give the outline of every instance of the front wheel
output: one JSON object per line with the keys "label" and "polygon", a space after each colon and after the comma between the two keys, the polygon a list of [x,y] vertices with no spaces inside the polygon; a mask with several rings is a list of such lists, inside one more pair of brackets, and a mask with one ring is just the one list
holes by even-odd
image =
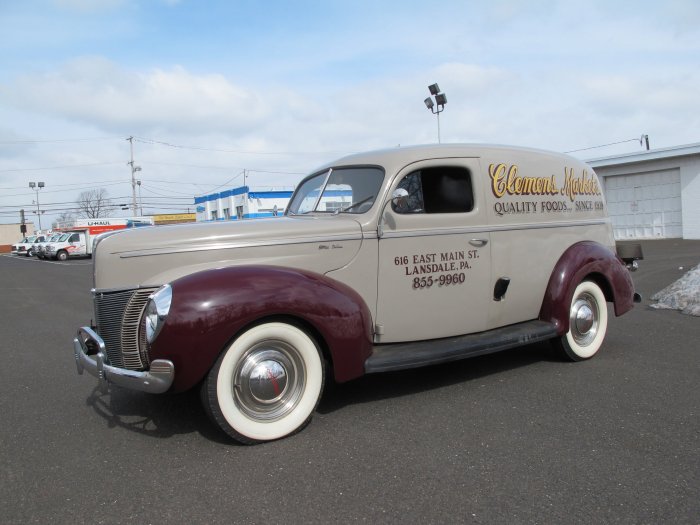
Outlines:
{"label": "front wheel", "polygon": [[607,328],[608,314],[605,296],[599,286],[594,281],[583,281],[576,287],[570,307],[569,320],[569,331],[559,339],[554,341],[555,348],[566,358],[573,361],[579,361],[591,358],[597,353],[603,342]]}
{"label": "front wheel", "polygon": [[243,333],[227,347],[209,373],[202,387],[202,397],[205,408],[216,423],[228,434],[239,442],[250,444],[278,439],[299,431],[308,424],[320,398],[324,381],[324,368],[322,356],[314,340],[302,330],[286,323],[273,322],[256,326]]}
{"label": "front wheel", "polygon": [[56,259],[60,261],[64,261],[67,260],[68,254],[67,256],[67,252],[62,250],[63,251],[59,251],[56,256]]}

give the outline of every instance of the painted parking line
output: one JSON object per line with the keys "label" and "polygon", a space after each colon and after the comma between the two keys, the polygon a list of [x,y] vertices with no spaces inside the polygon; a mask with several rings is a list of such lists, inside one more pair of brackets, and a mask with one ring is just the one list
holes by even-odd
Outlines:
{"label": "painted parking line", "polygon": [[71,266],[92,265],[92,260],[83,261],[79,262],[66,262],[47,260],[41,260],[34,257],[18,256],[10,254],[0,254],[5,257],[9,257],[16,260],[27,262],[45,263],[49,264]]}

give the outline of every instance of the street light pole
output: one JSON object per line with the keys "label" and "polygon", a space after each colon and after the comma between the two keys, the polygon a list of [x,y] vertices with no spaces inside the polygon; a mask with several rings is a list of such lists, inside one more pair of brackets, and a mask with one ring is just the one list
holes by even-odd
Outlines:
{"label": "street light pole", "polygon": [[444,111],[444,107],[447,102],[446,95],[440,91],[440,89],[437,83],[436,83],[429,86],[430,94],[435,97],[435,103],[431,97],[429,97],[424,100],[425,105],[431,112],[437,116],[438,136],[438,143],[441,143],[439,114]]}
{"label": "street light pole", "polygon": [[39,182],[37,183],[33,182],[29,182],[29,187],[36,192],[36,200],[37,210],[35,213],[37,214],[39,223],[39,230],[42,230],[41,219],[41,213],[39,199],[39,190],[45,187],[45,182]]}

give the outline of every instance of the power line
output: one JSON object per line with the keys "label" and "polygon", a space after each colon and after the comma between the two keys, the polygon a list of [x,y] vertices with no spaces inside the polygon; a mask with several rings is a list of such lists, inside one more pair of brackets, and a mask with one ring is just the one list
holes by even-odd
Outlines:
{"label": "power line", "polygon": [[57,166],[44,167],[28,168],[22,168],[4,169],[0,170],[0,172],[17,172],[36,171],[57,169],[61,169],[83,167],[89,167],[109,165],[122,164],[124,161],[120,161],[116,162],[106,162],[98,163],[80,164]]}
{"label": "power line", "polygon": [[4,141],[0,141],[0,144],[28,144],[51,143],[81,142],[99,141],[114,140],[121,140],[123,137],[95,137],[91,138],[62,139],[52,139],[40,140],[36,139],[20,140]]}
{"label": "power line", "polygon": [[635,139],[630,139],[612,143],[595,146],[584,148],[573,150],[563,152],[565,153],[570,153],[590,150],[615,145],[631,142],[640,142],[640,138],[633,138]]}
{"label": "power line", "polygon": [[[148,187],[154,186],[158,188],[159,190],[177,194],[182,195],[195,195],[191,192],[184,192],[168,189],[170,188],[161,188],[162,184],[166,184],[170,185],[170,183],[166,181],[142,180],[142,182],[148,182]],[[141,184],[144,190],[148,189],[145,184]],[[188,184],[194,184],[193,182]]]}
{"label": "power line", "polygon": [[[159,195],[163,197],[170,197],[178,199],[182,199],[187,198],[193,199],[194,195],[190,193],[174,192],[182,195],[187,195],[187,197],[180,197],[159,193],[151,188],[144,185],[142,185],[143,191],[149,192],[155,195]],[[163,190],[162,188],[158,188],[159,190],[164,191],[173,191],[171,190]]]}
{"label": "power line", "polygon": [[[104,186],[111,186],[123,184],[128,183],[125,181],[122,182],[104,183],[97,186],[86,186],[82,183],[82,189],[95,189],[100,188]],[[70,189],[64,189],[62,190],[48,190],[44,192],[44,194],[53,193],[63,193],[69,191],[74,191]],[[31,193],[27,192],[22,193],[3,195],[3,197],[13,197],[31,195]]]}
{"label": "power line", "polygon": [[260,169],[251,169],[235,166],[218,166],[196,165],[180,163],[172,163],[156,161],[150,161],[146,160],[141,162],[144,164],[160,165],[184,167],[207,169],[237,170],[247,169],[250,172],[272,174],[299,175],[306,175],[308,172],[296,172]]}
{"label": "power line", "polygon": [[168,142],[142,137],[138,137],[134,136],[134,140],[146,144],[161,145],[178,149],[186,149],[202,151],[255,155],[322,155],[334,153],[338,155],[339,151],[327,151],[305,152],[298,151],[290,152],[265,152],[255,151],[235,150],[199,147],[174,144]]}
{"label": "power line", "polygon": [[218,189],[228,185],[234,180],[242,175],[245,176],[245,170],[244,170],[239,173],[224,183],[220,185],[215,187],[214,189],[207,191],[203,193],[210,193],[215,191]]}
{"label": "power line", "polygon": [[[105,181],[90,181],[94,184],[113,184],[126,182],[121,180],[109,180]],[[83,182],[78,183],[54,184],[52,182],[52,187],[78,186],[84,186]],[[24,189],[26,186],[15,187],[0,187],[0,190],[5,190]]]}

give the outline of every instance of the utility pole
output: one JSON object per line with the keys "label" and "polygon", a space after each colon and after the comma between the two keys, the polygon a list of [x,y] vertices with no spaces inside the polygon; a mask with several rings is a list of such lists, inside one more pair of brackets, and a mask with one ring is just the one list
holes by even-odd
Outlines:
{"label": "utility pole", "polygon": [[640,145],[643,145],[643,142],[645,142],[647,152],[650,148],[649,142],[649,138],[648,134],[643,134],[640,139]]}
{"label": "utility pole", "polygon": [[141,170],[141,166],[134,166],[133,140],[133,136],[131,136],[125,140],[130,141],[130,147],[131,159],[128,163],[131,168],[131,174],[132,196],[132,210],[133,216],[137,216],[136,184],[135,173]]}

